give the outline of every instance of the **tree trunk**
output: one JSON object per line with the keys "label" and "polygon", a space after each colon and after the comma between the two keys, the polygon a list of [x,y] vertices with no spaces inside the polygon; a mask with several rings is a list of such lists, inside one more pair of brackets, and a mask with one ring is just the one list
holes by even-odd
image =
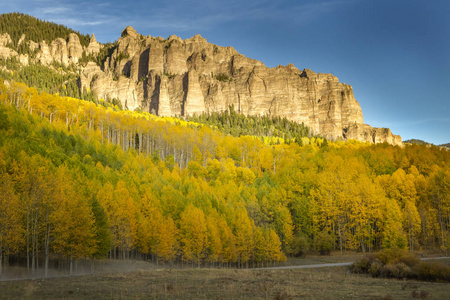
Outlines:
{"label": "tree trunk", "polygon": [[0,274],[2,274],[3,258],[3,250],[2,243],[0,240]]}
{"label": "tree trunk", "polygon": [[73,257],[72,252],[71,250],[69,265],[69,274],[72,275],[73,273]]}
{"label": "tree trunk", "polygon": [[49,258],[49,246],[50,232],[50,228],[47,228],[47,231],[45,236],[45,240],[44,245],[45,243],[45,254],[44,271],[44,276],[46,277],[48,276]]}

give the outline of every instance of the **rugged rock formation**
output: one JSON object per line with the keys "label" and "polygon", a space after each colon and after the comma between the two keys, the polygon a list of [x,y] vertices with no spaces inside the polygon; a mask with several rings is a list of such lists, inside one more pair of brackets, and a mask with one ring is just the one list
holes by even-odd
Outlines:
{"label": "rugged rock formation", "polygon": [[[14,50],[7,46],[11,44],[12,44],[12,39],[11,39],[9,34],[7,33],[3,33],[5,34],[0,35],[0,57],[4,58],[5,59],[13,58],[13,57],[17,58],[22,65],[28,65],[28,56],[24,55],[20,55]],[[19,41],[19,45],[23,40],[24,36],[23,35]]]}
{"label": "rugged rock formation", "polygon": [[356,140],[369,142],[374,143],[381,143],[386,142],[390,144],[397,145],[402,145],[401,136],[392,134],[391,130],[388,128],[376,128],[366,124],[353,124],[346,128],[343,129],[343,135],[344,139],[352,139]]}
{"label": "rugged rock formation", "polygon": [[[175,35],[166,39],[140,35],[130,26],[124,29],[115,47],[101,68],[92,62],[83,67],[79,81],[79,89],[89,89],[95,92],[98,98],[120,100],[125,108],[132,110],[138,108],[162,116],[182,116],[226,110],[232,104],[237,111],[246,115],[265,115],[285,117],[289,119],[309,126],[314,134],[319,134],[328,138],[353,139],[375,143],[386,142],[393,144],[401,144],[401,138],[392,134],[389,129],[373,128],[363,123],[363,116],[359,103],[355,100],[351,86],[342,83],[332,74],[318,74],[308,69],[300,70],[291,65],[268,68],[261,62],[243,56],[231,47],[220,47],[209,43],[199,35],[183,40]],[[38,48],[36,61],[47,65],[54,61],[64,64],[77,63],[82,56],[99,53],[101,46],[92,34],[89,46],[83,49],[76,34],[71,34],[67,40],[57,38],[48,45],[44,40],[39,43],[29,42],[31,50]],[[0,55],[5,47],[10,37],[3,34],[0,38]]]}
{"label": "rugged rock formation", "polygon": [[97,42],[97,41],[94,34],[92,34],[91,37],[90,42],[87,48],[86,49],[86,53],[89,55],[94,55],[99,53],[101,49],[101,44]]}
{"label": "rugged rock formation", "polygon": [[363,124],[363,117],[359,103],[355,100],[351,86],[339,82],[337,78],[330,74],[317,74],[308,69],[301,71],[292,65],[267,68],[260,62],[241,55],[231,47],[220,47],[209,43],[199,35],[183,41],[179,37],[171,36],[167,39],[139,35],[132,27],[128,27],[123,31],[113,54],[107,59],[103,69],[88,66],[81,75],[80,83],[82,87],[89,87],[101,98],[117,98],[129,109],[139,108],[155,114],[166,116],[196,114],[215,111],[222,111],[233,105],[238,112],[248,115],[268,115],[285,117],[296,122],[302,122],[311,128],[313,132],[331,138],[355,139],[377,143],[385,141],[394,144],[401,144],[401,138],[392,134],[389,129],[379,129]]}
{"label": "rugged rock formation", "polygon": [[5,33],[0,35],[0,44],[1,46],[5,46],[10,43],[12,43],[12,40],[9,34],[7,33]]}
{"label": "rugged rock formation", "polygon": [[[88,47],[83,48],[80,42],[79,37],[75,34],[71,33],[67,40],[60,38],[55,39],[49,44],[45,41],[34,42],[29,40],[28,45],[29,49],[33,52],[38,49],[36,54],[32,61],[34,63],[39,63],[45,65],[49,65],[55,61],[66,66],[70,64],[77,64],[83,56],[83,53],[90,54],[99,54],[102,45],[97,42],[93,34]],[[17,52],[10,48],[6,47],[6,45],[12,43],[10,36],[6,33],[0,36],[0,57],[6,58],[10,58],[14,57],[18,58],[22,65],[28,65],[31,59],[28,55],[18,55]],[[18,42],[18,45],[22,44],[25,39],[25,35],[22,35]]]}
{"label": "rugged rock formation", "polygon": [[7,33],[5,33],[0,35],[0,57],[2,57],[6,59],[12,57],[19,55],[17,53],[17,52],[6,46],[11,43],[12,43],[12,39],[11,39],[9,34]]}
{"label": "rugged rock formation", "polygon": [[[44,65],[48,65],[55,61],[62,64],[67,66],[72,63],[76,64],[82,56],[84,50],[80,43],[79,37],[75,34],[71,33],[67,41],[61,38],[54,39],[49,45],[45,41],[41,41],[38,45],[39,51],[36,56],[36,61]],[[36,43],[31,40],[29,46],[33,51],[36,47]]]}

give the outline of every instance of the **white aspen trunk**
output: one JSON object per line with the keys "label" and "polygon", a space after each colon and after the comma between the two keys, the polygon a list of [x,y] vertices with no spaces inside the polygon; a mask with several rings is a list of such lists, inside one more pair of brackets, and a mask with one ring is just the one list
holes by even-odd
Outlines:
{"label": "white aspen trunk", "polygon": [[50,228],[47,228],[47,230],[45,238],[45,254],[44,273],[44,277],[46,277],[48,276],[49,260],[49,246],[50,232]]}
{"label": "white aspen trunk", "polygon": [[[2,274],[3,258],[3,246],[2,239],[0,239],[0,275]],[[4,230],[0,229],[0,237],[3,236],[3,232],[2,231]]]}
{"label": "white aspen trunk", "polygon": [[125,131],[123,131],[125,130],[121,131],[121,137],[122,145],[122,149],[125,153]]}
{"label": "white aspen trunk", "polygon": [[69,273],[71,276],[73,273],[73,260],[72,249],[71,251],[70,258]]}
{"label": "white aspen trunk", "polygon": [[29,273],[30,265],[30,259],[29,254],[30,250],[29,243],[29,208],[27,203],[27,209],[26,220],[27,218],[26,227],[26,247],[27,265],[27,270]]}

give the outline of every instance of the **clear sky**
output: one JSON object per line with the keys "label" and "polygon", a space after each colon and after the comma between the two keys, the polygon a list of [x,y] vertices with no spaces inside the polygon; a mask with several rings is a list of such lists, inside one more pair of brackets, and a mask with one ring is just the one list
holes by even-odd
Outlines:
{"label": "clear sky", "polygon": [[393,133],[401,135],[403,140],[417,138],[436,144],[450,143],[450,0],[260,0],[256,1],[240,0],[203,0],[125,1],[47,0],[31,1],[19,0],[9,1],[3,0],[0,13],[21,12],[46,20],[65,25],[82,33],[95,33],[97,40],[102,43],[116,41],[125,27],[131,24],[140,34],[167,37],[174,34],[184,39],[199,33],[210,42],[222,46],[232,46],[239,52],[248,57],[260,60],[268,67],[292,63],[300,69],[308,68],[316,72],[333,73],[341,81],[353,86],[354,93],[362,108],[365,123],[378,127],[389,127]]}

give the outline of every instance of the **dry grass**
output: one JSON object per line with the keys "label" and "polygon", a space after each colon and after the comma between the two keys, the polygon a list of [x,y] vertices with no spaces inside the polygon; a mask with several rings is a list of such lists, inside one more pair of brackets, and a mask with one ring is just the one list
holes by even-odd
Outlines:
{"label": "dry grass", "polygon": [[439,283],[372,278],[367,275],[359,275],[350,273],[346,267],[334,267],[332,268],[280,270],[242,270],[220,269],[143,269],[131,272],[45,279],[5,282],[0,282],[0,299],[299,299],[421,299],[449,299],[450,283]]}

